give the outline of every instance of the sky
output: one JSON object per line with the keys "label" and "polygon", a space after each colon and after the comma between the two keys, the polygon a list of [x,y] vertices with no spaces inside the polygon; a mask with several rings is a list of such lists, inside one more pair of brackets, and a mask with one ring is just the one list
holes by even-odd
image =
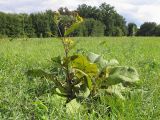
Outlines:
{"label": "sky", "polygon": [[160,24],[160,0],[0,0],[0,11],[10,13],[28,13],[44,11],[48,9],[56,10],[60,7],[66,7],[72,10],[76,9],[80,4],[85,4],[93,6],[98,6],[102,3],[105,2],[115,7],[115,8],[119,14],[123,15],[127,22],[133,22],[137,24],[138,26],[142,24],[144,22],[155,22],[159,24]]}

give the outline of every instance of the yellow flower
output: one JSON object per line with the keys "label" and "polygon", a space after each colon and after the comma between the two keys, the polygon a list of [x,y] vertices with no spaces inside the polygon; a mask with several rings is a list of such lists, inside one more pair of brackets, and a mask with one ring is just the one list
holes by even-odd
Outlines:
{"label": "yellow flower", "polygon": [[81,22],[79,23],[83,22],[83,18],[78,15],[76,17],[76,22]]}
{"label": "yellow flower", "polygon": [[79,15],[76,11],[73,15],[73,17],[77,20],[75,21],[79,23],[83,22],[83,18],[79,16]]}
{"label": "yellow flower", "polygon": [[66,38],[64,40],[65,45],[66,44],[70,44],[70,45],[74,43],[74,41],[72,39]]}

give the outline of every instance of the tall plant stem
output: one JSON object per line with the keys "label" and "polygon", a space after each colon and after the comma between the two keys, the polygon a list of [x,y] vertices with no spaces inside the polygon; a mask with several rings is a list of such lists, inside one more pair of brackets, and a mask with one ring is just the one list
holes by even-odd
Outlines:
{"label": "tall plant stem", "polygon": [[[67,63],[65,67],[66,67],[66,82],[68,85],[68,93],[67,102],[66,100],[67,104],[73,97],[72,85],[72,81],[70,76],[69,65],[68,61],[67,62]],[[61,42],[62,42],[65,54],[65,58],[68,60],[68,55],[69,52],[67,47],[64,41],[66,38],[65,36],[62,36],[62,34],[58,25],[57,26],[60,36]]]}

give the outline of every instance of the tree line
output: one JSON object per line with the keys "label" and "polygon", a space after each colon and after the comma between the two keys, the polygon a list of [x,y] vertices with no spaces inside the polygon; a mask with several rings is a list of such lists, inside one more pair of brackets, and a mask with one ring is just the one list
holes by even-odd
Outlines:
{"label": "tree line", "polygon": [[80,16],[84,18],[84,22],[73,32],[69,35],[72,36],[125,36],[160,36],[160,26],[153,22],[146,22],[140,26],[139,30],[136,24],[135,23],[131,23],[127,24],[125,19],[122,15],[118,14],[114,7],[108,4],[104,3],[102,3],[99,7],[95,7],[89,6],[85,4],[79,5],[77,9],[72,11],[65,7],[64,8],[62,7],[58,9],[59,12],[62,16],[59,23],[59,30],[58,30],[54,20],[55,11],[49,10],[43,12],[27,14],[21,14],[23,13],[17,14],[6,13],[0,12],[0,37],[30,37],[28,38],[35,37],[55,37],[60,36],[60,30],[62,35],[63,35],[65,28],[65,26],[71,24],[74,20],[72,16],[74,13],[78,13]]}
{"label": "tree line", "polygon": [[136,24],[134,23],[129,23],[127,27],[128,29],[128,34],[126,35],[131,36],[160,36],[160,23],[159,25],[154,22],[144,22],[140,27],[139,29],[138,29]]}

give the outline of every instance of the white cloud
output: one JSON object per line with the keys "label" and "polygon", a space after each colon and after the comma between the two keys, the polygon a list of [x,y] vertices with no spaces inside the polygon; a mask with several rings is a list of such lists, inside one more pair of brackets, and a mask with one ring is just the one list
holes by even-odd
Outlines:
{"label": "white cloud", "polygon": [[25,12],[29,13],[34,12],[43,11],[47,9],[57,10],[60,7],[67,7],[70,9],[76,9],[79,4],[83,4],[83,3],[94,6],[97,6],[104,2],[110,4],[115,7],[115,8],[118,12],[119,13],[125,17],[128,22],[135,22],[139,25],[146,21],[154,21],[160,24],[160,13],[159,15],[160,7],[160,0],[153,0],[155,1],[147,0],[0,0],[0,11],[9,12],[18,12],[16,13]]}

